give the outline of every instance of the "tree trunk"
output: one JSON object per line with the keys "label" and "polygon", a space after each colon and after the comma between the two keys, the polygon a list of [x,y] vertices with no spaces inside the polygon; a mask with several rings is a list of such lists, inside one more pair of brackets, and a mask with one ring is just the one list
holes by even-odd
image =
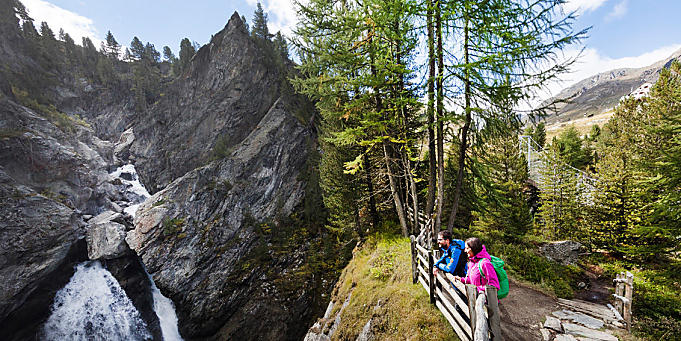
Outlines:
{"label": "tree trunk", "polygon": [[468,24],[468,18],[467,14],[464,14],[464,62],[465,72],[464,79],[465,87],[464,91],[465,95],[465,120],[464,125],[461,131],[461,144],[459,149],[458,168],[454,197],[451,212],[446,230],[452,231],[458,210],[461,193],[465,167],[465,163],[467,148],[467,141],[472,117],[471,112],[471,89],[470,82],[469,59],[469,47]]}
{"label": "tree trunk", "polygon": [[444,199],[444,150],[443,143],[444,139],[443,132],[444,111],[443,100],[443,79],[444,75],[443,60],[442,33],[441,4],[439,0],[436,2],[435,13],[437,44],[437,82],[436,86],[437,96],[437,161],[438,165],[437,200],[437,208],[433,238],[435,237],[441,228],[443,203]]}
{"label": "tree trunk", "polygon": [[434,127],[434,104],[435,62],[434,43],[433,20],[433,4],[432,0],[428,0],[427,5],[427,13],[426,17],[427,21],[428,41],[428,55],[429,69],[428,67],[429,76],[427,81],[428,105],[427,103],[428,134],[429,168],[427,198],[425,213],[427,218],[432,218],[435,198],[436,174],[436,147]]}
{"label": "tree trunk", "polygon": [[384,158],[388,175],[390,187],[398,216],[402,230],[403,236],[408,237],[408,232],[407,219],[406,219],[404,207],[401,200],[398,188],[395,186],[397,185],[390,165],[391,161],[388,150],[387,142],[384,141],[383,144]]}
{"label": "tree trunk", "polygon": [[365,179],[368,190],[369,196],[369,207],[372,224],[373,230],[377,229],[380,223],[380,219],[377,212],[375,196],[373,185],[373,182],[371,178],[371,164],[368,156],[364,153],[365,175]]}

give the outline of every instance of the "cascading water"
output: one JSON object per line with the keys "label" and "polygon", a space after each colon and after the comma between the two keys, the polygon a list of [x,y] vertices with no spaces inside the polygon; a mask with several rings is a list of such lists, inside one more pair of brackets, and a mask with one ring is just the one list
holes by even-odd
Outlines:
{"label": "cascading water", "polygon": [[[177,325],[177,318],[173,302],[162,294],[155,284],[152,277],[147,273],[148,278],[151,282],[151,289],[154,302],[153,307],[159,319],[163,339],[167,341],[176,340],[182,340]],[[120,178],[122,183],[126,185],[126,196],[132,204],[123,210],[134,218],[137,210],[141,203],[151,195],[140,182],[134,165],[130,164],[120,167],[110,175],[114,177]]]}
{"label": "cascading water", "polygon": [[76,271],[68,284],[56,294],[51,315],[45,324],[43,330],[43,337],[47,340],[148,340],[152,337],[139,313],[111,273],[102,267],[100,263],[95,261],[82,263],[77,266]]}
{"label": "cascading water", "polygon": [[[56,294],[52,309],[52,313],[43,327],[42,338],[48,340],[150,340],[152,336],[140,314],[112,274],[96,261],[80,263],[69,283]],[[153,281],[152,277],[147,273],[150,281],[153,300],[153,308],[159,319],[163,339],[167,341],[182,340],[178,328],[176,315],[173,302],[162,294]],[[123,210],[134,218],[137,209],[150,195],[138,180],[137,173],[133,165],[124,165],[110,175],[119,179],[127,187],[124,194],[130,205]]]}

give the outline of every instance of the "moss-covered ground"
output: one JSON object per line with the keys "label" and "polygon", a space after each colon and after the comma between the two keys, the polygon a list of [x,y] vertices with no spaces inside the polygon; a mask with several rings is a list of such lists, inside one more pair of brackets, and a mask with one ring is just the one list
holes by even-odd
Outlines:
{"label": "moss-covered ground", "polygon": [[357,247],[353,258],[343,272],[335,289],[333,298],[336,303],[331,316],[336,316],[347,296],[352,292],[351,299],[347,307],[343,309],[341,322],[332,340],[355,340],[369,319],[372,319],[371,330],[376,340],[457,340],[454,331],[437,308],[429,304],[428,294],[420,284],[412,284],[410,250],[409,239],[390,233],[369,236],[364,243]]}

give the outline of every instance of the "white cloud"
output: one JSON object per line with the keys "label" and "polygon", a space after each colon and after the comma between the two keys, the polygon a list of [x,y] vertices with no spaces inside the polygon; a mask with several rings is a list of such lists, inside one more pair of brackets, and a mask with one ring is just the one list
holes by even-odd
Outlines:
{"label": "white cloud", "polygon": [[568,0],[563,6],[564,10],[569,13],[575,11],[579,14],[582,14],[590,11],[594,11],[606,2],[608,0]]}
{"label": "white cloud", "polygon": [[621,18],[628,12],[628,2],[627,0],[623,0],[614,6],[613,10],[606,17],[606,21],[610,21]]}
{"label": "white cloud", "polygon": [[[596,48],[589,48],[584,50],[581,57],[572,67],[572,72],[562,76],[560,80],[547,85],[545,93],[540,94],[540,100],[547,99],[558,94],[561,90],[570,86],[582,80],[610,70],[624,68],[638,68],[648,66],[656,62],[666,59],[676,51],[681,48],[681,44],[672,44],[674,45],[664,46],[649,52],[636,56],[617,58],[613,58],[603,55]],[[575,49],[565,50],[564,57],[569,58],[576,57],[580,50]]]}
{"label": "white cloud", "polygon": [[[268,16],[268,28],[272,34],[279,31],[287,37],[291,37],[292,31],[297,21],[297,19],[294,0],[264,0],[260,1],[256,0],[247,0],[247,3],[255,7],[258,2],[260,2],[265,12]],[[303,1],[301,2],[305,3],[308,1]]]}
{"label": "white cloud", "polygon": [[97,48],[101,40],[92,20],[92,19],[82,16],[49,3],[41,0],[21,0],[28,10],[30,15],[35,21],[36,28],[39,29],[40,23],[43,21],[47,22],[51,29],[57,34],[61,28],[72,37],[77,44],[81,43],[83,37],[90,37]]}

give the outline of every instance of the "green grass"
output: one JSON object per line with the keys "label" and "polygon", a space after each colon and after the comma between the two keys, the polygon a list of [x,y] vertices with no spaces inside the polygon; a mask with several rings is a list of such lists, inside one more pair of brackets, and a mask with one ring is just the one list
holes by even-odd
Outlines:
{"label": "green grass", "polygon": [[369,237],[355,252],[353,259],[344,270],[334,292],[335,302],[333,316],[337,313],[348,295],[352,290],[352,297],[348,306],[343,310],[341,322],[332,340],[356,339],[368,320],[372,318],[372,331],[377,340],[457,340],[452,328],[439,311],[429,303],[429,296],[420,284],[412,284],[410,250],[409,239],[401,237],[393,233],[384,233]]}

